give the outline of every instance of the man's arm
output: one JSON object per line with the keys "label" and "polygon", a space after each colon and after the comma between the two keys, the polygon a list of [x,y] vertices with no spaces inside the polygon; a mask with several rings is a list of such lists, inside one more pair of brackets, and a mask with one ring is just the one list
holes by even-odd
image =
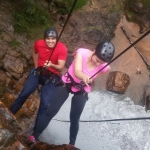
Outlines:
{"label": "man's arm", "polygon": [[34,65],[35,69],[36,68],[38,67],[38,52],[35,50],[33,50],[32,54]]}
{"label": "man's arm", "polygon": [[51,67],[59,71],[62,71],[63,67],[64,69],[65,64],[65,60],[58,60],[58,64],[56,65],[57,64],[52,64]]}

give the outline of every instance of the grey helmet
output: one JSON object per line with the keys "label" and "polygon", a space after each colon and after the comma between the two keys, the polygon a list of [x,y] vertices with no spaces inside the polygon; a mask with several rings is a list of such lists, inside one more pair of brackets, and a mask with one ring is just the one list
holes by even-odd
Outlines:
{"label": "grey helmet", "polygon": [[58,38],[58,33],[56,29],[54,28],[47,28],[44,33],[44,38],[51,37]]}
{"label": "grey helmet", "polygon": [[110,42],[108,41],[105,41],[101,42],[97,45],[95,51],[96,49],[95,54],[99,59],[100,59],[105,62],[108,62],[112,60],[110,59],[112,59],[114,55],[115,49],[114,45]]}

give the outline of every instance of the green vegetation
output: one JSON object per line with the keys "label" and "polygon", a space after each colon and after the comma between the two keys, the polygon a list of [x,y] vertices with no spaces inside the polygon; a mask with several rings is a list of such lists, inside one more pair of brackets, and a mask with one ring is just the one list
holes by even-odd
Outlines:
{"label": "green vegetation", "polygon": [[136,22],[136,18],[135,14],[131,11],[127,11],[126,14],[128,20],[132,22]]}
{"label": "green vegetation", "polygon": [[[143,13],[147,19],[150,18],[150,12],[149,14],[150,10],[150,0],[139,0],[135,2],[135,0],[124,0],[124,11],[129,21],[138,22],[139,20],[139,16],[143,16]],[[142,8],[141,9],[140,11],[136,10],[135,5],[138,9]]]}
{"label": "green vegetation", "polygon": [[128,21],[133,22],[139,25],[140,29],[139,30],[140,33],[142,33],[148,29],[149,27],[149,25],[148,25],[150,21],[150,0],[124,0],[123,3],[123,10],[126,17]]}
{"label": "green vegetation", "polygon": [[102,31],[101,30],[99,26],[89,26],[85,28],[84,31],[91,31],[95,29],[96,30]]}
{"label": "green vegetation", "polygon": [[21,43],[15,39],[13,40],[10,42],[9,41],[9,46],[13,48],[14,49],[15,49],[21,45]]}
{"label": "green vegetation", "polygon": [[[44,0],[48,2],[49,10],[41,6],[41,4],[39,4],[43,1],[35,0],[24,0],[20,1],[16,0],[10,0],[10,1],[14,7],[15,8],[15,12],[13,13],[14,21],[14,26],[15,32],[19,33],[20,34],[26,34],[28,38],[37,39],[43,37],[43,30],[48,27],[53,25],[54,23],[54,16],[58,14],[68,14],[70,11],[74,2],[74,0]],[[76,10],[81,8],[86,4],[87,0],[78,0],[73,11],[77,11]],[[56,13],[53,12],[55,11]]]}
{"label": "green vegetation", "polygon": [[117,12],[117,13],[123,10],[123,6],[121,0],[115,0],[115,4],[112,4],[110,7],[109,13],[110,11],[110,13],[114,13]]}
{"label": "green vegetation", "polygon": [[[145,8],[146,6],[150,11],[150,0],[137,0],[136,2],[139,3],[143,4]],[[124,4],[129,5],[134,5],[135,3],[135,0],[124,0]]]}
{"label": "green vegetation", "polygon": [[31,38],[34,38],[35,34],[37,37],[37,31],[39,31],[39,29],[42,29],[53,24],[53,22],[50,18],[48,12],[49,11],[45,11],[36,0],[25,0],[20,4],[20,8],[16,7],[16,10],[14,14],[13,13],[15,23],[14,24],[14,28],[16,32],[21,33],[26,33],[27,36]]}
{"label": "green vegetation", "polygon": [[[61,14],[67,14],[71,11],[70,10],[72,7],[75,1],[76,0],[56,0],[58,1],[54,0],[47,0],[47,1],[49,4],[49,6],[51,10],[55,9],[56,11],[56,13]],[[73,10],[74,11],[75,11],[83,7],[87,2],[87,0],[77,0],[76,4]]]}
{"label": "green vegetation", "polygon": [[111,10],[110,8],[110,13],[112,13],[116,12],[116,8],[115,5],[112,5]]}

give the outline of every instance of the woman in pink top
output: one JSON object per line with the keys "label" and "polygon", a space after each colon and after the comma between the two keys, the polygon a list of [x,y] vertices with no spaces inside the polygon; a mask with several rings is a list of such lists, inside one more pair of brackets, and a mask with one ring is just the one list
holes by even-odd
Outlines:
{"label": "woman in pink top", "polygon": [[[67,73],[62,76],[62,84],[57,87],[54,94],[49,107],[48,108],[45,114],[40,118],[38,123],[35,125],[34,134],[35,139],[39,138],[38,137],[43,131],[47,126],[51,120],[58,112],[61,107],[68,97],[70,92],[73,94],[71,105],[70,118],[71,125],[70,126],[70,139],[69,144],[74,145],[75,145],[75,143],[79,127],[79,121],[81,114],[88,99],[88,93],[90,92],[91,88],[90,84],[92,81],[97,75],[95,75],[91,80],[90,77],[92,76],[96,73],[110,61],[113,57],[115,49],[112,43],[111,43],[107,41],[103,41],[105,42],[100,42],[96,47],[95,51],[93,51],[86,49],[82,48],[78,49],[74,60],[69,68]],[[107,66],[100,72],[102,73],[106,73],[110,68],[111,67]],[[47,63],[47,67],[49,66]]]}

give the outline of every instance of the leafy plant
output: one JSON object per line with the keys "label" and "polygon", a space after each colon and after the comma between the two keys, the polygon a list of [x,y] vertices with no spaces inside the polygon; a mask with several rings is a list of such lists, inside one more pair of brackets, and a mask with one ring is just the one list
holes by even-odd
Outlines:
{"label": "leafy plant", "polygon": [[140,29],[139,30],[140,33],[142,33],[148,29],[149,28],[150,16],[150,0],[124,0],[123,3],[124,7],[123,9],[126,16],[127,20],[135,23],[139,25]]}
{"label": "leafy plant", "polygon": [[21,43],[15,39],[13,40],[10,42],[9,41],[9,46],[16,49],[18,47],[22,44]]}
{"label": "leafy plant", "polygon": [[[71,11],[70,10],[72,7],[75,1],[73,0],[56,0],[58,1],[52,0],[53,1],[49,2],[49,5],[53,8],[57,9],[57,13],[63,14],[67,14]],[[86,4],[87,0],[77,0],[76,4],[73,10],[74,11],[75,11],[81,8]]]}
{"label": "leafy plant", "polygon": [[127,11],[126,14],[128,20],[132,22],[135,22],[136,20],[135,14],[131,11]]}
{"label": "leafy plant", "polygon": [[124,5],[126,10],[127,6],[129,10],[130,8],[130,6],[134,6],[136,2],[137,3],[139,3],[142,7],[142,4],[144,9],[145,7],[145,10],[150,11],[150,0],[139,0],[135,2],[135,0],[124,0]]}
{"label": "leafy plant", "polygon": [[14,15],[13,15],[15,20],[14,27],[15,31],[19,33],[26,33],[28,37],[32,37],[36,30],[34,29],[37,29],[41,27],[47,26],[52,23],[49,20],[49,17],[50,19],[48,12],[45,11],[40,5],[36,0],[25,0],[22,2],[21,9],[16,9],[16,11]]}
{"label": "leafy plant", "polygon": [[110,13],[112,13],[116,11],[115,5],[112,5],[111,10],[110,8]]}

